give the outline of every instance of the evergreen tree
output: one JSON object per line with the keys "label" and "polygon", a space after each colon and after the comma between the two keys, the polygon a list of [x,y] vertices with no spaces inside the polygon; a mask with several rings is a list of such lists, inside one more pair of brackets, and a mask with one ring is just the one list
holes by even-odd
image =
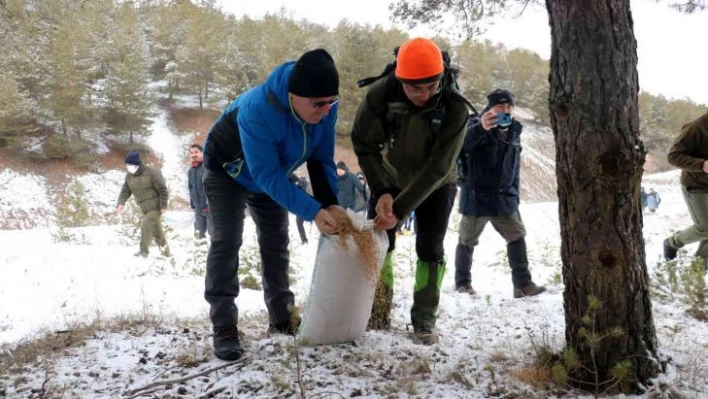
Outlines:
{"label": "evergreen tree", "polygon": [[221,97],[227,101],[231,101],[246,90],[258,84],[257,77],[261,71],[257,59],[252,58],[244,50],[248,45],[240,34],[241,30],[238,22],[232,18],[226,22],[226,28],[222,35],[219,51],[221,54],[219,69],[215,77],[217,86],[221,93]]}
{"label": "evergreen tree", "polygon": [[24,95],[21,91],[17,82],[9,72],[0,72],[0,147],[20,145],[22,136],[28,132],[34,125],[34,120],[33,115],[36,111],[36,104]]}
{"label": "evergreen tree", "polygon": [[148,89],[149,72],[147,59],[147,47],[144,35],[140,29],[137,14],[132,4],[124,3],[115,12],[115,27],[110,33],[111,51],[108,62],[108,74],[105,81],[105,94],[107,103],[104,108],[106,122],[112,134],[128,134],[131,144],[135,135],[145,134],[145,128],[149,122],[151,111],[152,97]]}
{"label": "evergreen tree", "polygon": [[217,79],[217,75],[221,65],[223,56],[222,49],[223,33],[226,29],[225,22],[223,15],[207,7],[192,7],[188,13],[188,32],[184,45],[179,48],[176,55],[177,69],[183,80],[183,89],[187,92],[198,96],[200,109],[202,108],[204,100],[209,98],[209,91]]}
{"label": "evergreen tree", "polygon": [[500,73],[502,69],[502,53],[506,49],[501,45],[494,45],[489,41],[480,42],[467,40],[459,45],[456,50],[457,54],[457,60],[460,66],[460,75],[459,82],[462,87],[463,94],[480,112],[487,103],[486,95],[493,90],[502,86]]}
{"label": "evergreen tree", "polygon": [[86,33],[77,17],[81,10],[81,1],[64,1],[51,0],[44,2],[38,3],[37,12],[42,21],[42,34],[48,46],[44,49],[43,62],[46,74],[45,87],[45,96],[40,100],[42,105],[49,111],[49,117],[54,124],[66,137],[71,129],[78,133],[91,123],[91,107],[87,100],[87,83],[89,79],[87,68],[88,49],[86,45]]}

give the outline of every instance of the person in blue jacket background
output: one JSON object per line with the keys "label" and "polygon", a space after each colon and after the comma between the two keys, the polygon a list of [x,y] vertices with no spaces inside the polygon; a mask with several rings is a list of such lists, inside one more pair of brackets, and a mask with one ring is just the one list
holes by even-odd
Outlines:
{"label": "person in blue jacket background", "polygon": [[[334,157],[339,77],[334,61],[326,50],[317,49],[306,52],[295,62],[287,62],[275,68],[264,83],[243,93],[228,106],[209,132],[204,149],[204,184],[209,207],[208,222],[211,245],[208,253],[205,282],[205,299],[210,305],[210,316],[213,326],[214,355],[223,360],[239,359],[244,352],[238,337],[238,311],[234,301],[239,293],[238,271],[246,205],[256,226],[261,257],[264,298],[269,314],[269,331],[295,335],[298,323],[287,308],[295,302],[288,280],[289,259],[288,212],[314,222],[320,231],[327,234],[336,234],[336,216],[345,212],[337,203],[337,178]],[[314,196],[310,196],[288,180],[291,173],[306,162]]]}

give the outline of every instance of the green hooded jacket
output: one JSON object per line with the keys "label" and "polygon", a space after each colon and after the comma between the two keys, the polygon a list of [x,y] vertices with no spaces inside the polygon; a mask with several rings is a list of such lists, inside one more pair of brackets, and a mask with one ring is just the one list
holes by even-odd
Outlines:
{"label": "green hooded jacket", "polygon": [[360,104],[354,123],[352,135],[353,146],[361,168],[371,188],[371,193],[377,197],[386,193],[394,195],[393,210],[397,217],[401,220],[420,205],[429,195],[444,184],[456,181],[456,162],[463,145],[469,113],[469,109],[459,92],[450,93],[443,107],[444,113],[442,124],[437,134],[430,129],[432,116],[441,114],[438,105],[446,92],[433,96],[425,107],[416,107],[406,97],[401,84],[392,73],[374,82]]}
{"label": "green hooded jacket", "polygon": [[166,209],[168,202],[168,190],[161,172],[157,169],[141,164],[135,174],[127,173],[118,200],[118,205],[123,205],[132,194],[144,215],[151,211]]}
{"label": "green hooded jacket", "polygon": [[708,158],[708,112],[683,126],[679,135],[675,140],[668,154],[668,160],[670,164],[682,170],[681,175],[681,184],[690,189],[708,190],[708,175],[702,169],[704,163]]}

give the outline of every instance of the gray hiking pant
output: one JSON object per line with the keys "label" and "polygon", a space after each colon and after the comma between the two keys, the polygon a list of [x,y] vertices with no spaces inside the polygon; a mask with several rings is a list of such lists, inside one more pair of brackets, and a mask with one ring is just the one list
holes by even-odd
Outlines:
{"label": "gray hiking pant", "polygon": [[507,241],[507,254],[512,273],[512,281],[515,288],[522,288],[532,281],[527,258],[527,252],[524,238],[526,234],[526,230],[518,210],[509,216],[481,217],[463,215],[460,223],[458,245],[456,249],[455,268],[455,283],[457,288],[471,283],[471,271],[473,248],[479,244],[479,238],[488,222],[492,224],[494,228]]}
{"label": "gray hiking pant", "polygon": [[694,223],[693,225],[673,234],[669,239],[669,243],[672,247],[677,249],[689,244],[700,242],[695,254],[696,257],[708,258],[708,191],[697,189],[682,187],[682,192],[690,215]]}
{"label": "gray hiking pant", "polygon": [[459,232],[459,242],[470,247],[474,247],[479,244],[479,239],[487,223],[491,223],[494,229],[509,243],[525,237],[526,233],[525,227],[518,210],[509,216],[487,217],[480,217],[463,215],[460,223]]}

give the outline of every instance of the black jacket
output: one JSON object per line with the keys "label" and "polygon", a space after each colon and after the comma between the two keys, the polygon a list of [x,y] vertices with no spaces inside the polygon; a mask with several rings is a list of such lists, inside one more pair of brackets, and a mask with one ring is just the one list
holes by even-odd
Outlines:
{"label": "black jacket", "polygon": [[204,166],[202,162],[196,167],[191,167],[188,171],[188,184],[190,199],[190,207],[199,211],[203,215],[205,215],[205,210],[208,206],[203,184],[202,179],[204,171]]}
{"label": "black jacket", "polygon": [[515,118],[509,127],[504,129],[496,127],[487,132],[484,131],[478,118],[470,119],[460,160],[461,173],[459,182],[461,187],[460,208],[460,213],[464,215],[483,217],[508,216],[517,211],[519,202],[519,185],[521,145],[520,136],[523,127]]}

